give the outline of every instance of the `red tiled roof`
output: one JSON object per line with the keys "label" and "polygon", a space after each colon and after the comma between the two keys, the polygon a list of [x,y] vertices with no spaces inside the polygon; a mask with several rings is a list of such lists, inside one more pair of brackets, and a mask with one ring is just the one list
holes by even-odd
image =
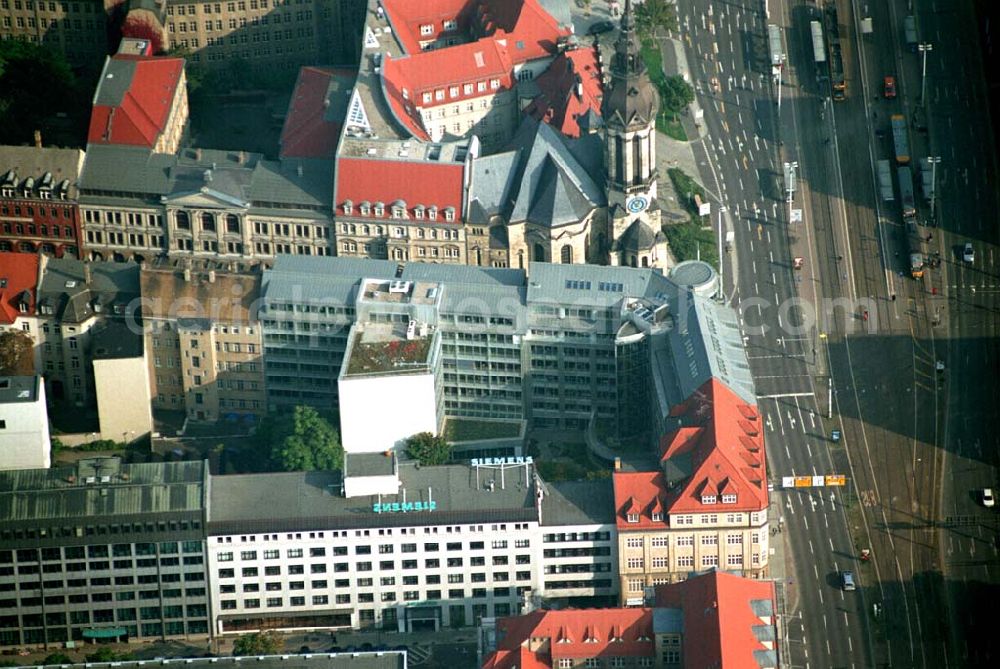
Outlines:
{"label": "red tiled roof", "polygon": [[506,42],[512,61],[517,64],[555,54],[557,39],[571,35],[569,28],[561,28],[553,17],[535,0],[482,0],[476,11],[476,21],[483,34],[491,35],[496,39]]}
{"label": "red tiled roof", "polygon": [[[513,87],[513,66],[505,48],[489,38],[475,42],[400,58],[383,60],[382,75],[383,90],[396,116],[414,136],[426,140],[430,138],[424,125],[418,109],[455,103],[472,98],[495,94]],[[491,83],[499,79],[499,88],[492,88]],[[465,85],[471,85],[471,92],[466,92]],[[479,91],[480,84],[485,85],[485,91]],[[425,101],[424,94],[430,95],[430,101]],[[439,91],[443,97],[438,99]]]}
{"label": "red tiled roof", "polygon": [[754,651],[772,650],[759,641],[752,630],[756,626],[776,623],[774,616],[769,620],[760,618],[751,607],[751,600],[770,600],[775,612],[775,594],[773,582],[749,579],[719,571],[714,571],[677,583],[656,587],[656,607],[681,608],[685,640],[684,667],[725,667],[729,669],[757,669],[759,665],[753,655]]}
{"label": "red tiled roof", "polygon": [[[756,407],[749,405],[718,379],[710,379],[684,403],[685,426],[661,438],[661,462],[690,452],[692,473],[667,499],[670,513],[757,511],[766,508],[768,504],[766,466],[759,416]],[[737,503],[722,504],[721,494],[737,494]],[[716,496],[716,504],[702,504],[702,494]]]}
{"label": "red tiled roof", "polygon": [[580,136],[579,120],[591,110],[600,115],[603,90],[595,49],[591,48],[581,48],[565,52],[556,57],[545,72],[535,80],[540,92],[525,111],[535,118],[546,122],[558,129],[565,135],[576,138]]}
{"label": "red tiled roof", "polygon": [[[616,522],[619,529],[631,530],[646,529],[664,529],[668,527],[668,518],[665,514],[661,521],[652,521],[652,506],[656,500],[666,498],[668,493],[664,476],[661,472],[614,472],[613,483],[616,512]],[[627,519],[629,512],[639,515],[639,522],[629,523]]]}
{"label": "red tiled roof", "polygon": [[[411,213],[415,205],[436,206],[439,212],[437,222],[445,222],[443,210],[448,207],[454,208],[456,224],[461,218],[464,165],[460,163],[439,163],[427,161],[386,160],[342,157],[337,160],[336,175],[336,212],[343,214],[343,203],[350,199],[354,208],[352,215],[359,216],[359,204],[366,201],[373,206],[377,202],[384,203],[383,219],[391,219],[390,205],[401,199]],[[370,217],[375,218],[373,207],[370,212]]]}
{"label": "red tiled roof", "polygon": [[327,96],[330,84],[334,77],[354,79],[354,72],[332,68],[307,66],[301,68],[291,98],[280,141],[281,157],[318,158],[330,158],[334,156],[342,124],[342,118],[333,119],[328,117]]}
{"label": "red tiled roof", "polygon": [[153,58],[120,54],[111,57],[111,60],[124,61],[135,60],[135,69],[118,104],[94,104],[88,135],[88,143],[95,144],[131,145],[153,148],[166,125],[176,90],[183,72],[184,60],[180,58]]}
{"label": "red tiled roof", "polygon": [[[497,651],[486,659],[483,666],[492,669],[528,669],[557,666],[559,659],[580,659],[608,656],[635,657],[653,657],[655,650],[653,639],[653,610],[646,608],[540,610],[521,616],[502,618],[497,621],[498,643]],[[529,639],[547,639],[541,646],[542,650],[535,652],[528,649]]]}
{"label": "red tiled roof", "polygon": [[[382,0],[381,5],[385,10],[394,32],[407,53],[413,54],[421,52],[420,42],[433,42],[442,36],[468,31],[468,17],[473,5],[467,0],[421,0],[417,2],[410,0]],[[457,30],[444,31],[445,20],[457,20]],[[420,28],[425,25],[432,25],[432,34],[422,35]]]}
{"label": "red tiled roof", "polygon": [[[2,252],[0,256],[0,281],[0,292],[0,324],[12,325],[19,316],[34,314],[39,262],[39,256],[29,253]],[[22,314],[19,309],[20,297],[24,291],[28,291],[29,295],[28,306],[28,314]]]}

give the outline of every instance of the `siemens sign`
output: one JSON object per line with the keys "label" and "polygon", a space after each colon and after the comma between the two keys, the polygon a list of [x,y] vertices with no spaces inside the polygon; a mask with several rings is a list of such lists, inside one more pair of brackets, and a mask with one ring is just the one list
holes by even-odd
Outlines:
{"label": "siemens sign", "polygon": [[533,456],[526,456],[522,457],[518,457],[492,457],[472,459],[470,464],[474,467],[483,466],[495,466],[516,465],[533,464]]}
{"label": "siemens sign", "polygon": [[434,500],[426,502],[419,501],[415,502],[411,502],[373,503],[372,508],[373,513],[395,513],[400,512],[402,513],[428,511],[436,511],[436,503]]}

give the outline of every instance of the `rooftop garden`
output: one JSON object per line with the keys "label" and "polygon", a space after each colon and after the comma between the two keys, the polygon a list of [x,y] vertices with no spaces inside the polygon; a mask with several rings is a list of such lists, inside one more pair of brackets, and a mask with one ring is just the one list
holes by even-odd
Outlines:
{"label": "rooftop garden", "polygon": [[445,438],[451,442],[459,442],[489,439],[510,438],[518,437],[520,430],[520,424],[515,422],[449,418],[445,424],[444,431]]}
{"label": "rooftop garden", "polygon": [[402,371],[415,368],[422,364],[426,363],[431,343],[430,338],[411,340],[395,340],[384,342],[356,342],[351,352],[347,370],[347,374],[364,374],[391,371]]}

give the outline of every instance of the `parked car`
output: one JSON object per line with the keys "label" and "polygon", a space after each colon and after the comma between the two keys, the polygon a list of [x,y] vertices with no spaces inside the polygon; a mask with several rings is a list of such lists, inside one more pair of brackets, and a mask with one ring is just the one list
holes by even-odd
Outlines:
{"label": "parked car", "polygon": [[983,488],[981,492],[981,498],[983,506],[989,508],[993,507],[995,505],[995,501],[994,494],[991,488]]}
{"label": "parked car", "polygon": [[615,25],[613,22],[605,20],[606,21],[600,21],[593,24],[588,28],[588,34],[593,35],[597,35],[613,31],[615,29]]}
{"label": "parked car", "polygon": [[975,254],[973,246],[971,242],[966,242],[963,249],[963,258],[964,262],[971,264],[975,262]]}
{"label": "parked car", "polygon": [[884,76],[884,97],[887,99],[892,99],[896,97],[896,84],[894,76]]}
{"label": "parked car", "polygon": [[856,590],[856,585],[852,571],[843,571],[841,574],[842,586],[844,591],[852,591]]}

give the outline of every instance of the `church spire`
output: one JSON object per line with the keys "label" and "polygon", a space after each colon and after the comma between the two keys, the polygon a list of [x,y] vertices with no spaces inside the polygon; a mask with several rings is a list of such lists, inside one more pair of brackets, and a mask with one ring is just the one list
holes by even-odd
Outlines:
{"label": "church spire", "polygon": [[620,23],[620,30],[618,38],[615,43],[615,52],[612,62],[612,76],[619,76],[623,77],[640,75],[646,70],[640,54],[640,47],[631,0],[626,0],[623,14]]}

